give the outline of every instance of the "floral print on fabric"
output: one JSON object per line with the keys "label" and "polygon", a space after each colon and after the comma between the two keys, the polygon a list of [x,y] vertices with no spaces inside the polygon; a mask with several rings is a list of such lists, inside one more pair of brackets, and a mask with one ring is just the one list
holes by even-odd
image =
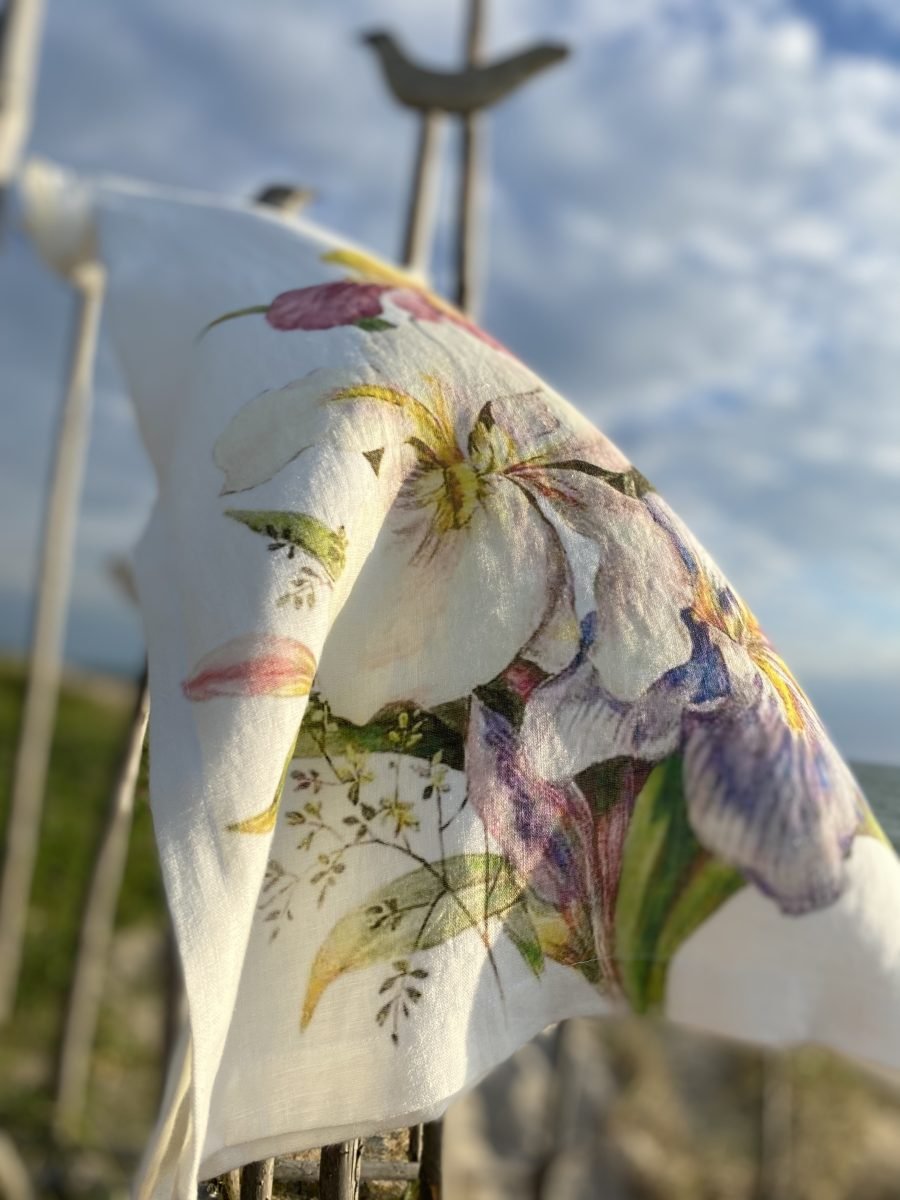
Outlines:
{"label": "floral print on fabric", "polygon": [[497,349],[504,349],[497,342],[441,297],[430,291],[414,276],[359,251],[339,250],[323,255],[323,261],[343,265],[351,271],[353,278],[296,288],[281,293],[268,304],[254,305],[221,315],[213,320],[203,332],[238,317],[261,315],[272,328],[284,332],[304,331],[315,332],[351,325],[367,333],[379,333],[396,328],[398,317],[429,323],[446,322],[463,329],[474,337]]}
{"label": "floral print on fabric", "polygon": [[[595,582],[596,619],[586,626],[582,649],[567,671],[535,691],[523,725],[523,739],[536,769],[555,779],[578,771],[595,758],[624,753],[653,760],[677,750],[684,755],[685,791],[689,817],[702,842],[728,862],[739,867],[787,912],[802,913],[829,903],[841,893],[843,861],[867,810],[854,778],[828,740],[812,706],[748,609],[658,496],[652,496],[635,516],[641,530],[636,544],[654,547],[653,560],[661,565],[665,585],[647,612],[648,591],[641,577],[622,572],[622,547],[610,547]],[[663,648],[670,661],[655,662],[647,646]],[[610,611],[609,572],[617,574]],[[646,621],[639,640],[633,631]]]}
{"label": "floral print on fabric", "polygon": [[[357,370],[316,371],[297,383],[256,398],[235,416],[217,443],[214,457],[226,476],[226,491],[247,490],[268,481],[318,442],[356,450],[379,477],[389,497],[380,540],[348,598],[322,659],[318,679],[339,712],[362,724],[387,703],[413,699],[425,708],[462,697],[503,670],[522,650],[547,668],[568,662],[578,645],[578,625],[571,608],[571,572],[560,531],[584,521],[601,492],[641,495],[650,486],[610,444],[585,423],[570,422],[564,405],[538,385],[534,376],[508,356],[494,355],[490,375],[469,373],[455,348],[463,333],[445,329],[442,340],[429,346],[431,372],[407,372],[406,386]],[[412,363],[419,342],[409,330],[396,336]],[[479,649],[477,655],[460,654],[456,640],[463,628]]]}
{"label": "floral print on fabric", "polygon": [[314,656],[305,644],[293,638],[251,634],[237,637],[204,656],[195,666],[191,677],[183,683],[183,692],[188,699],[196,701],[235,695],[266,695],[288,697],[302,696],[309,693],[316,667]]}
{"label": "floral print on fabric", "polygon": [[[284,293],[258,311],[278,330],[327,331],[347,324],[391,338],[369,340],[357,365],[316,370],[249,399],[226,424],[214,448],[229,527],[243,526],[249,569],[272,573],[273,633],[239,637],[203,657],[183,686],[187,698],[313,694],[276,795],[259,814],[227,827],[237,833],[280,836],[258,903],[270,944],[283,948],[295,910],[311,902],[334,917],[298,1001],[300,1029],[308,1028],[338,978],[378,966],[371,1019],[396,1043],[429,994],[434,949],[458,937],[478,938],[501,998],[505,993],[500,943],[507,944],[532,976],[565,969],[640,1010],[664,1004],[668,965],[683,942],[739,889],[754,886],[790,915],[832,904],[843,890],[845,861],[858,834],[881,836],[848,769],[832,747],[811,705],[743,602],[647,481],[606,439],[510,355],[493,348],[460,316],[397,273],[348,251],[327,256],[362,276]],[[378,532],[352,587],[334,601],[355,547],[344,525],[314,507],[315,490],[304,484],[304,512],[272,508],[245,495],[311,469],[312,450],[343,470],[367,473]],[[317,665],[303,642],[320,600],[332,606],[332,625]],[[350,866],[364,859],[382,881],[361,903],[345,901]],[[319,482],[328,495],[340,495],[338,473]],[[394,326],[397,309],[413,319]]]}

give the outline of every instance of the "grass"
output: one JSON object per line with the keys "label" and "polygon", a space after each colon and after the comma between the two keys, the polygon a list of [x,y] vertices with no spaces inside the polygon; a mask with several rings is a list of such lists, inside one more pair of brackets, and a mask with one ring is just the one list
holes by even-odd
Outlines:
{"label": "grass", "polygon": [[[132,711],[127,689],[86,687],[82,685],[63,687],[54,739],[20,985],[14,1019],[0,1034],[0,1123],[33,1159],[51,1155],[47,1135],[51,1110],[53,1065],[73,962],[86,883]],[[139,790],[126,875],[117,916],[115,949],[98,1040],[85,1132],[90,1142],[109,1135],[101,1114],[114,1113],[117,1142],[137,1151],[151,1117],[160,1074],[160,1057],[147,1007],[158,1008],[162,988],[161,949],[165,920],[144,772]],[[0,668],[0,826],[4,828],[24,684],[21,667],[4,663]]]}

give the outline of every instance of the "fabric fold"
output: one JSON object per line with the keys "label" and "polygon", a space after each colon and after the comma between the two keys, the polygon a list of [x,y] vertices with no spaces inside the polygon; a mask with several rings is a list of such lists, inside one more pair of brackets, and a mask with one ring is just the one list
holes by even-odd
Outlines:
{"label": "fabric fold", "polygon": [[564,1017],[633,1009],[771,1045],[816,1039],[888,1069],[900,1068],[900,938],[893,919],[900,896],[899,862],[809,702],[746,605],[636,467],[536,375],[413,277],[313,228],[247,206],[109,181],[74,181],[37,171],[24,191],[30,225],[45,256],[62,271],[74,256],[97,253],[108,271],[110,327],[158,479],[158,499],[137,553],[137,576],[148,641],[152,700],[151,793],[157,840],[189,998],[189,1028],[136,1193],[143,1200],[193,1200],[197,1179],[248,1161],[430,1117],[543,1027]]}

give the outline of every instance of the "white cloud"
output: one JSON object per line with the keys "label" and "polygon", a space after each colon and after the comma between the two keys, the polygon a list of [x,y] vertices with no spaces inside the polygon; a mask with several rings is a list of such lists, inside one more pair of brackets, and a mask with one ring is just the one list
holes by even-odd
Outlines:
{"label": "white cloud", "polygon": [[[549,372],[597,416],[622,432],[630,448],[702,523],[702,495],[714,496],[721,523],[750,518],[801,561],[840,546],[834,583],[841,591],[877,574],[900,614],[897,577],[900,501],[895,457],[884,449],[900,441],[900,351],[895,340],[900,292],[900,211],[892,200],[900,183],[900,75],[892,67],[825,55],[809,26],[768,6],[768,12],[708,30],[696,23],[634,38],[627,47],[600,37],[585,48],[571,71],[557,78],[553,103],[527,114],[529,152],[563,201],[558,220],[538,226],[533,209],[550,199],[510,184],[497,196],[495,309],[502,308],[504,264],[512,263],[516,286],[499,331],[512,340],[527,321],[523,345],[538,346]],[[500,176],[515,181],[515,136],[524,137],[524,114],[518,130],[506,133]],[[697,402],[700,395],[725,392],[744,399],[725,413]],[[748,584],[766,572],[766,561],[752,557],[735,565]],[[534,334],[543,324],[555,334],[542,345]],[[601,153],[587,153],[593,124]],[[576,113],[573,122],[560,125],[559,112]]]}
{"label": "white cloud", "polygon": [[[892,686],[894,714],[900,707],[900,410],[900,209],[900,74],[890,63],[825,53],[812,27],[775,4],[745,9],[736,20],[657,22],[623,42],[600,33],[549,86],[554,94],[509,123],[497,155],[499,177],[509,182],[495,196],[493,305],[500,335],[531,352],[553,379],[613,432],[692,523],[754,605],[802,678],[813,679],[825,698],[866,677],[873,683],[871,729],[879,729],[884,753],[895,753],[896,725],[883,708]],[[531,189],[523,190],[515,156],[527,132],[530,158],[541,166]],[[538,223],[536,209],[555,217]]]}

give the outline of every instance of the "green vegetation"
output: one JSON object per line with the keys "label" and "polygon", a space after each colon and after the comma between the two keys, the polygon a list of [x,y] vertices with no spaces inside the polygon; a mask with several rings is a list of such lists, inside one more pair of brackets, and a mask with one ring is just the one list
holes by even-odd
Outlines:
{"label": "green vegetation", "polygon": [[[23,971],[14,1021],[0,1032],[0,1123],[23,1147],[31,1160],[49,1154],[46,1137],[51,1104],[53,1064],[77,942],[78,927],[89,871],[131,715],[131,699],[127,686],[88,680],[63,688],[52,754],[38,863],[28,925]],[[165,917],[147,796],[145,765],[139,790],[125,882],[118,911],[116,944],[101,1020],[85,1133],[95,1145],[111,1137],[105,1118],[114,1116],[112,1139],[121,1151],[138,1150],[151,1118],[160,1079],[161,1005]],[[20,666],[0,665],[0,828],[4,828],[24,681]]]}

